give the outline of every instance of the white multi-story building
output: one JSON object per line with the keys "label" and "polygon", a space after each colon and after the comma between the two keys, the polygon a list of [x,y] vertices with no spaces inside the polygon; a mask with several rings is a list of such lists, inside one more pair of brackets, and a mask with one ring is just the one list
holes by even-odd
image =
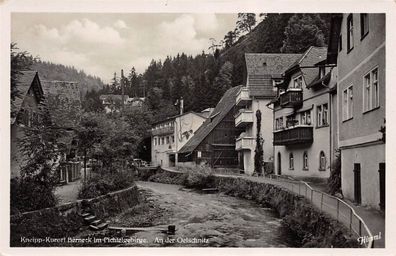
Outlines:
{"label": "white multi-story building", "polygon": [[244,130],[236,140],[236,150],[238,151],[240,167],[245,173],[250,175],[254,173],[254,161],[257,133],[257,118],[256,114],[259,109],[261,113],[260,136],[263,140],[263,155],[265,168],[272,168],[273,164],[273,147],[272,143],[273,137],[272,129],[273,125],[273,114],[272,109],[267,106],[276,95],[276,92],[273,81],[279,79],[286,68],[296,61],[300,54],[283,54],[277,53],[273,54],[259,53],[247,53],[245,55],[247,76],[246,81],[246,86],[241,87],[237,95],[235,104],[239,110],[235,116],[235,126]]}
{"label": "white multi-story building", "polygon": [[193,135],[196,130],[201,126],[206,119],[206,117],[200,113],[190,112],[171,117],[154,124],[151,130],[151,145],[152,143],[151,152],[152,150],[151,157],[152,165],[167,167],[176,165],[178,158],[178,152]]}

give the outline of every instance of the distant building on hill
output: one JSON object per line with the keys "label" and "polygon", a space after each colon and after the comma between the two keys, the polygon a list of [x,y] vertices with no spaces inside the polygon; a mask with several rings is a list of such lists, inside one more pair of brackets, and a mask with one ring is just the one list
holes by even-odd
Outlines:
{"label": "distant building on hill", "polygon": [[145,101],[145,97],[133,97],[131,98],[127,95],[107,94],[105,95],[100,95],[100,99],[104,108],[106,113],[111,113],[120,111],[123,105],[125,106],[136,107],[142,107]]}

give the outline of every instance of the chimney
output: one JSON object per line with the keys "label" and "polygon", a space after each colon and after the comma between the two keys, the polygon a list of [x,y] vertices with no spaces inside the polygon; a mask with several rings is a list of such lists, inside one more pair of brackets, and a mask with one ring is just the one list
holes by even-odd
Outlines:
{"label": "chimney", "polygon": [[182,96],[180,99],[180,115],[182,115],[184,110],[184,101]]}

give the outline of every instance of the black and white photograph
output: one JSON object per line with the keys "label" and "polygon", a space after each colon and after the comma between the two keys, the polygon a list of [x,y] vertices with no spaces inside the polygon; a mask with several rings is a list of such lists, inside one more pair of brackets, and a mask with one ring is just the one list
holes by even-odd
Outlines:
{"label": "black and white photograph", "polygon": [[388,14],[386,10],[370,12],[352,11],[268,11],[262,6],[254,12],[236,9],[231,12],[213,9],[208,12],[146,10],[104,11],[13,11],[9,13],[8,70],[4,68],[9,85],[1,97],[9,97],[2,127],[9,127],[9,138],[1,145],[8,150],[9,169],[3,172],[8,211],[1,212],[9,221],[7,243],[10,248],[126,247],[131,248],[304,248],[385,249],[393,242],[385,225],[389,219],[386,190],[387,171],[386,154],[386,102],[393,99],[386,97],[387,58],[385,53],[388,42]]}

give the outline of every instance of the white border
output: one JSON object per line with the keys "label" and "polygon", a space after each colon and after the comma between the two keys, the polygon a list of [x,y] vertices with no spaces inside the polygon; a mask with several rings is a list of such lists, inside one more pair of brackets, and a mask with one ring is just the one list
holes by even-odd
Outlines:
{"label": "white border", "polygon": [[1,46],[0,71],[1,104],[0,113],[1,122],[0,133],[1,152],[0,156],[1,184],[1,224],[0,255],[68,255],[72,254],[101,255],[111,255],[115,254],[124,255],[180,255],[242,255],[246,254],[257,255],[272,255],[276,254],[291,255],[395,255],[396,243],[392,241],[395,236],[395,223],[396,211],[394,207],[396,200],[392,194],[396,192],[393,183],[396,179],[394,152],[390,145],[396,142],[396,133],[392,131],[395,119],[392,113],[395,107],[391,105],[393,98],[388,96],[387,103],[387,118],[386,123],[388,127],[387,140],[387,176],[386,245],[386,249],[295,249],[291,248],[279,249],[246,249],[238,248],[216,249],[180,248],[176,249],[152,248],[35,248],[22,249],[18,248],[9,248],[9,168],[9,148],[10,136],[9,113],[9,72],[10,12],[144,12],[148,13],[157,12],[179,13],[184,12],[226,13],[245,12],[354,12],[386,12],[386,40],[387,48],[386,65],[387,95],[396,95],[396,90],[392,76],[396,73],[394,44],[396,39],[394,29],[396,25],[396,3],[392,0],[267,0],[260,1],[256,0],[151,0],[142,1],[132,0],[68,0],[64,1],[56,0],[0,0],[0,23],[1,33],[0,42]]}

